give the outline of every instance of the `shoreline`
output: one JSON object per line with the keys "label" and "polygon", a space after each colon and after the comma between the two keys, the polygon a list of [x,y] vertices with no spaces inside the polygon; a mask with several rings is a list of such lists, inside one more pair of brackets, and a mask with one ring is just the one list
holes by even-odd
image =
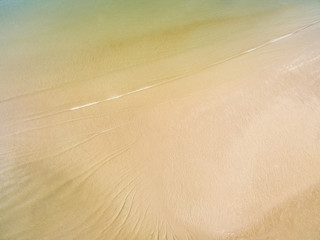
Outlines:
{"label": "shoreline", "polygon": [[[108,41],[107,37],[91,35],[90,40],[84,41],[81,37],[58,35],[54,37],[53,33],[44,35],[51,38],[45,40],[40,34],[40,39],[35,42],[32,36],[21,36],[24,42],[19,41],[19,35],[12,39],[8,36],[3,39],[10,43],[14,48],[7,44],[2,45],[8,47],[1,50],[6,58],[6,62],[3,62],[2,76],[12,84],[6,85],[4,81],[1,88],[7,88],[1,95],[1,101],[15,97],[20,94],[27,94],[35,91],[39,92],[44,89],[57,88],[82,81],[90,81],[113,73],[131,68],[147,65],[151,62],[163,61],[181,55],[186,55],[189,63],[182,62],[181,66],[175,65],[172,70],[180,74],[184,72],[186,68],[197,68],[232,56],[272,39],[289,33],[317,19],[317,5],[312,10],[310,5],[302,7],[298,5],[289,7],[283,11],[278,11],[236,19],[208,23],[203,26],[196,25],[187,31],[182,29],[189,28],[193,24],[176,29],[167,29],[159,33],[150,32],[132,39],[123,39],[113,43]],[[188,58],[194,53],[196,57],[199,51],[207,52],[204,61],[201,53],[199,61],[191,62]],[[64,38],[66,43],[61,42]],[[132,84],[129,79],[128,84]],[[33,31],[37,31],[36,27]],[[140,85],[144,85],[143,81]]]}
{"label": "shoreline", "polygon": [[[220,64],[204,68],[203,63],[214,60],[216,46],[208,46],[101,76],[90,81],[81,81],[40,93],[0,103],[1,128],[0,139],[0,212],[0,238],[9,239],[106,239],[196,239],[258,239],[262,237],[273,239],[316,240],[320,236],[319,201],[320,109],[320,42],[320,22],[309,27],[273,38],[255,48],[250,48]],[[237,47],[245,45],[246,38],[242,38]],[[160,79],[168,81],[162,85]]]}

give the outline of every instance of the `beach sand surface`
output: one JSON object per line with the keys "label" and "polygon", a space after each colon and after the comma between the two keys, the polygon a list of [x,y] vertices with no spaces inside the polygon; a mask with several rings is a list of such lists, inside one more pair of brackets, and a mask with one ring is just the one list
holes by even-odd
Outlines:
{"label": "beach sand surface", "polygon": [[[320,236],[320,43],[320,23],[317,18],[317,4],[311,4],[298,11],[295,6],[268,13],[218,23],[207,20],[199,24],[187,24],[180,32],[159,30],[153,35],[147,28],[142,31],[134,29],[129,38],[120,34],[123,41],[113,40],[120,45],[101,46],[101,42],[106,36],[94,37],[87,46],[83,36],[73,48],[67,48],[74,38],[69,36],[65,45],[59,41],[38,39],[39,47],[31,35],[12,29],[0,41],[7,42],[1,62],[0,115],[0,240],[129,239],[145,240],[154,239],[205,240],[209,239],[318,240]],[[29,40],[23,45],[19,34],[26,34]],[[7,27],[15,24],[7,20]],[[300,21],[290,22],[295,17]]]}

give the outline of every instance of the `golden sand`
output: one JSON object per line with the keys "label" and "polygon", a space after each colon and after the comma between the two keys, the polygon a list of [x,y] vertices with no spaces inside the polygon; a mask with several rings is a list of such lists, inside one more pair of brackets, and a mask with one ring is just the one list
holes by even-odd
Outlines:
{"label": "golden sand", "polygon": [[[2,72],[6,79],[1,82],[0,125],[0,240],[97,239],[147,239],[227,239],[318,240],[320,236],[320,191],[319,186],[320,124],[320,25],[315,16],[311,14],[297,23],[283,27],[280,17],[268,24],[261,20],[258,27],[249,27],[247,19],[237,24],[223,23],[216,28],[216,23],[208,22],[192,26],[177,32],[164,32],[114,45],[111,56],[104,53],[111,48],[100,47],[66,52],[50,41],[48,52],[31,48],[18,53],[9,48]],[[220,29],[225,24],[231,35],[222,35],[212,43],[196,38],[210,38],[210,29]],[[155,55],[151,51],[162,39],[164,43]],[[295,10],[282,11],[292,17]],[[231,29],[242,27],[234,36]]]}

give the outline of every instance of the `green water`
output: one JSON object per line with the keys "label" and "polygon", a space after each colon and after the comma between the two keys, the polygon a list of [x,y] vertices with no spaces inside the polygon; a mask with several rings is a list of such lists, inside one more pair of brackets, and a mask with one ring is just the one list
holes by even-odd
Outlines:
{"label": "green water", "polygon": [[[8,82],[31,84],[37,89],[58,86],[69,82],[87,80],[115,71],[184,53],[194,49],[212,46],[210,54],[205,58],[198,59],[195,64],[178,64],[171,72],[176,75],[181,74],[188,68],[199,68],[203,66],[239,53],[272,39],[291,32],[320,18],[320,2],[313,0],[308,1],[280,0],[269,1],[253,0],[221,1],[199,0],[153,1],[141,0],[137,1],[123,0],[93,0],[51,1],[47,0],[19,1],[7,0],[0,2],[0,72],[2,76],[0,84],[4,86]],[[8,97],[22,92],[25,87],[23,84],[19,89],[8,89]]]}
{"label": "green water", "polygon": [[[108,38],[108,41],[150,33],[171,28],[177,28],[197,22],[212,20],[216,21],[233,18],[248,16],[255,14],[261,14],[281,8],[286,8],[302,2],[293,0],[281,1],[261,1],[257,0],[219,1],[200,0],[152,1],[142,0],[138,1],[122,0],[117,1],[111,0],[98,0],[90,1],[86,0],[70,1],[7,1],[0,2],[0,15],[2,36],[9,35],[14,33],[19,35],[14,29],[18,31],[26,37],[30,34],[77,34],[88,41],[96,39],[98,37]],[[304,1],[302,5],[316,4],[320,1]],[[25,33],[26,28],[31,32]]]}

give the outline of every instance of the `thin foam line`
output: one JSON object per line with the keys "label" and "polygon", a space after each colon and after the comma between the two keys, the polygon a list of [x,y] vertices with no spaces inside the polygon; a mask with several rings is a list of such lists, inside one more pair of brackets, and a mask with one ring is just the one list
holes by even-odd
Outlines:
{"label": "thin foam line", "polygon": [[[227,58],[216,62],[207,67],[210,67],[227,61],[243,55],[254,51],[264,47],[272,43],[274,43],[292,36],[293,35],[320,22],[320,20],[317,20],[292,32],[279,37],[268,41],[262,44],[233,56]],[[160,83],[148,86],[131,91],[124,94],[119,95],[102,100],[75,107],[67,110],[75,110],[87,107],[94,105],[111,100],[112,100],[126,96],[135,93],[152,88],[164,83],[165,82],[160,82]]]}
{"label": "thin foam line", "polygon": [[100,101],[97,101],[83,105],[75,107],[69,109],[67,109],[71,111],[87,107],[98,104],[104,102],[112,100],[119,98],[135,93],[148,89],[154,87],[159,84],[153,84],[155,85],[151,85],[141,88],[128,92],[124,94],[119,95],[111,97],[108,98]]}
{"label": "thin foam line", "polygon": [[98,101],[90,103],[80,106],[71,108],[70,110],[74,110],[86,107],[97,104],[98,103],[100,102]]}
{"label": "thin foam line", "polygon": [[123,97],[155,87],[171,82],[184,77],[192,75],[204,70],[223,63],[241,56],[254,51],[262,48],[268,45],[279,41],[287,38],[301,31],[319,23],[320,23],[320,19],[319,19],[315,21],[314,21],[309,24],[302,27],[290,33],[268,41],[262,44],[248,50],[246,50],[237,54],[205,66],[193,72],[190,72],[186,74],[184,74],[180,76],[173,77],[168,80],[161,81],[155,84],[147,86],[122,94],[107,98],[103,100],[99,101],[97,101],[82,105],[73,107],[69,109],[66,109],[49,114],[40,115],[30,118],[24,120],[27,121],[34,120],[40,118],[58,114],[63,112],[72,111],[99,104],[105,102]]}

